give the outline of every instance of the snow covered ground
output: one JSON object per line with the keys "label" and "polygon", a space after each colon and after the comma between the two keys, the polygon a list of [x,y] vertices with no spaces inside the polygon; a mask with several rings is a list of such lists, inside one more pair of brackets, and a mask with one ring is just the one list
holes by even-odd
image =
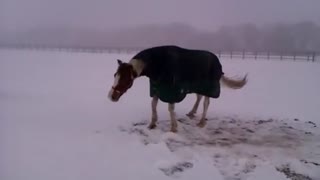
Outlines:
{"label": "snow covered ground", "polygon": [[[162,103],[158,105],[159,124],[157,129],[151,131],[146,128],[151,116],[148,83],[146,78],[138,79],[133,86],[118,103],[113,103],[107,99],[107,94],[113,82],[113,74],[117,67],[116,58],[128,61],[132,55],[102,54],[16,50],[0,50],[0,180],[26,180],[43,179],[47,180],[128,179],[135,180],[154,179],[178,179],[253,180],[320,179],[320,80],[320,63],[314,63],[283,61],[267,61],[222,59],[224,71],[228,76],[242,76],[249,72],[249,81],[246,87],[240,90],[223,89],[220,99],[212,99],[208,113],[208,122],[206,128],[200,129],[195,126],[198,119],[189,119],[184,115],[191,109],[196,95],[190,95],[181,103],[176,106],[176,111],[179,121],[177,135],[169,132],[169,115],[166,104]],[[203,111],[200,105],[199,115]]]}

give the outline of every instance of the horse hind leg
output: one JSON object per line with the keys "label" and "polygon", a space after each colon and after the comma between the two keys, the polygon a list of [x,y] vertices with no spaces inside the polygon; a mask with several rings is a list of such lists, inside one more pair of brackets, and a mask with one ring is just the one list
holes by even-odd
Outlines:
{"label": "horse hind leg", "polygon": [[177,132],[177,123],[174,110],[175,106],[175,104],[173,103],[169,103],[168,107],[169,113],[170,111],[171,125],[171,129],[170,131],[174,133]]}
{"label": "horse hind leg", "polygon": [[200,102],[203,96],[199,94],[196,94],[196,101],[193,107],[190,112],[186,114],[190,119],[194,118],[195,117],[195,113],[197,112]]}
{"label": "horse hind leg", "polygon": [[154,96],[152,99],[151,105],[152,107],[152,115],[151,122],[148,127],[149,129],[153,129],[156,128],[156,123],[158,119],[157,108],[158,101],[158,97]]}
{"label": "horse hind leg", "polygon": [[197,125],[197,126],[202,128],[203,127],[206,125],[206,119],[207,121],[206,117],[208,109],[210,102],[210,97],[207,97],[207,95],[204,99],[203,108],[204,106],[202,116],[198,124]]}

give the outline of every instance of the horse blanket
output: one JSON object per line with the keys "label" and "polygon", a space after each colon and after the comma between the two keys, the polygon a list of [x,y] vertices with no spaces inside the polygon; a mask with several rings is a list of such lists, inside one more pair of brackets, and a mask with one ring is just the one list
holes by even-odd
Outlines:
{"label": "horse blanket", "polygon": [[222,67],[217,56],[210,52],[201,50],[192,50],[174,46],[161,46],[143,50],[132,58],[134,59],[141,60],[145,65],[144,69],[140,75],[149,77],[150,89],[150,97],[157,96],[161,101],[169,103],[176,103],[180,102],[190,93],[195,93],[214,98],[218,98],[220,95],[220,85],[219,80],[223,74]]}

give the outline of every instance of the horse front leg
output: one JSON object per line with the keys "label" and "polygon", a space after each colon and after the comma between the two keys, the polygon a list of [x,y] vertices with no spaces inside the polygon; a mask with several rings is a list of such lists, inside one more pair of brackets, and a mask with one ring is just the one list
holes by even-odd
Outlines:
{"label": "horse front leg", "polygon": [[191,119],[195,117],[195,113],[197,112],[199,105],[200,102],[203,96],[199,94],[196,94],[196,101],[193,107],[189,113],[187,114],[186,115]]}
{"label": "horse front leg", "polygon": [[210,102],[210,98],[206,96],[204,100],[203,107],[204,105],[202,116],[199,123],[198,122],[197,126],[202,128],[203,127],[206,125],[206,119],[207,121],[206,117],[208,109]]}
{"label": "horse front leg", "polygon": [[169,102],[168,109],[170,113],[171,123],[171,132],[175,133],[176,131],[177,133],[177,123],[175,113],[174,111],[175,105],[173,102],[172,104],[170,103]]}
{"label": "horse front leg", "polygon": [[157,111],[158,97],[156,96],[155,95],[152,99],[151,105],[152,107],[152,115],[151,122],[148,127],[149,129],[153,129],[156,128],[156,123],[158,119]]}

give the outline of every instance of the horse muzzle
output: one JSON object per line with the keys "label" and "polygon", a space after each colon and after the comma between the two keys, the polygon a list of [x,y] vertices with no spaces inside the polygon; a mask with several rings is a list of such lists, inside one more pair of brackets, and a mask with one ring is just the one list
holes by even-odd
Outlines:
{"label": "horse muzzle", "polygon": [[109,92],[108,96],[111,101],[114,102],[118,102],[120,98],[120,97],[124,94],[114,88],[112,86],[112,88]]}

